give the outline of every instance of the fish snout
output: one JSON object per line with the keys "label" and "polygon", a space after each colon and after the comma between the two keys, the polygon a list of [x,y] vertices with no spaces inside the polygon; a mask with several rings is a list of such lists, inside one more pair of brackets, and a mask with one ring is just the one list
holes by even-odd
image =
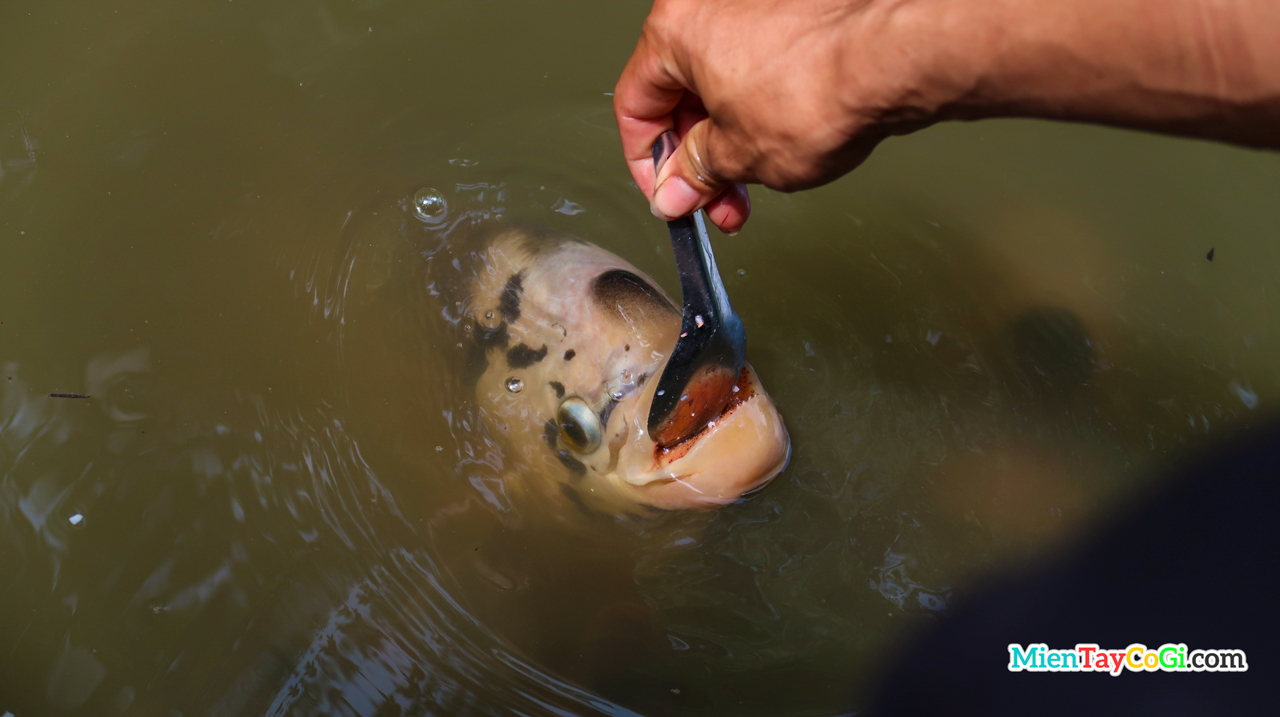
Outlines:
{"label": "fish snout", "polygon": [[728,406],[700,432],[675,446],[661,447],[650,438],[644,426],[657,383],[652,381],[638,403],[631,439],[624,446],[619,456],[618,477],[637,501],[668,510],[691,509],[710,509],[731,503],[766,484],[786,467],[790,453],[789,436],[777,407],[765,391],[753,369],[745,365],[735,385]]}

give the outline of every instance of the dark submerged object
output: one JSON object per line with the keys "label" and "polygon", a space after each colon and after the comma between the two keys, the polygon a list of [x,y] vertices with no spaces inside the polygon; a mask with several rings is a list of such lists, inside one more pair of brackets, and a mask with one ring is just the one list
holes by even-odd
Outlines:
{"label": "dark submerged object", "polygon": [[[1273,639],[1280,631],[1280,616],[1275,609],[1274,565],[1280,564],[1280,524],[1274,512],[1280,497],[1280,415],[1273,413],[1218,447],[1181,463],[1152,495],[1102,523],[1070,550],[999,579],[963,600],[901,655],[882,683],[867,717],[912,717],[928,715],[1129,715],[1144,714],[1214,716],[1276,714],[1275,676],[1280,670]],[[1239,649],[1247,655],[1247,671],[1226,673],[1036,674],[1010,672],[1008,645],[1035,643],[1066,650],[1084,642],[1113,650],[1140,643],[1153,650],[1168,642],[1194,649]]]}
{"label": "dark submerged object", "polygon": [[[658,446],[669,447],[678,444],[696,434],[725,411],[745,362],[745,328],[732,308],[717,268],[703,219],[700,211],[668,223],[680,281],[683,306],[682,328],[671,357],[660,378],[648,418],[648,433]],[[669,131],[660,136],[653,148],[656,174],[676,148],[675,134]]]}

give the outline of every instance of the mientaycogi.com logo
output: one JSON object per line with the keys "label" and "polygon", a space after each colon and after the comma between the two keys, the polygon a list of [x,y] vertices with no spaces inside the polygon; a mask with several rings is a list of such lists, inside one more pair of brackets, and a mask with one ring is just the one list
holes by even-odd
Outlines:
{"label": "mientaycogi.com logo", "polygon": [[1008,645],[1009,656],[1008,671],[1013,672],[1106,672],[1116,677],[1125,669],[1135,672],[1245,672],[1248,668],[1245,651],[1237,649],[1204,649],[1188,650],[1185,644],[1165,644],[1156,649],[1148,649],[1145,645],[1134,643],[1123,649],[1103,649],[1095,644],[1077,644],[1074,649],[1050,649],[1044,644],[1031,644],[1025,648],[1020,644],[1012,643]]}

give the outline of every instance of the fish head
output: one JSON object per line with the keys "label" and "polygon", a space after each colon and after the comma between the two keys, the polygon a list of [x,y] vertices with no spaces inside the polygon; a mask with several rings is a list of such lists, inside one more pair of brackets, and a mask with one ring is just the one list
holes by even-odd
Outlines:
{"label": "fish head", "polygon": [[696,436],[668,449],[660,448],[647,433],[647,417],[661,375],[681,328],[681,311],[648,276],[616,255],[586,242],[513,227],[486,244],[479,258],[477,276],[467,301],[463,330],[469,334],[479,372],[475,393],[484,415],[530,474],[550,476],[544,484],[581,506],[640,506],[665,510],[712,508],[731,503],[768,482],[784,468],[790,452],[789,438],[779,412],[749,365],[743,371],[728,409]]}

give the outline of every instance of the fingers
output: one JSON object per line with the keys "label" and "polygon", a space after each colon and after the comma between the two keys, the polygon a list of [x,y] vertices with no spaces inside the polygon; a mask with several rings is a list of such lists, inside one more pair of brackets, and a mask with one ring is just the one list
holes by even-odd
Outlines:
{"label": "fingers", "polygon": [[750,215],[751,205],[747,188],[745,184],[735,183],[705,206],[705,210],[709,219],[724,232],[730,234],[736,234],[742,227]]}
{"label": "fingers", "polygon": [[670,158],[661,169],[655,180],[655,190],[651,199],[651,209],[655,215],[668,220],[687,215],[703,207],[708,207],[708,215],[717,226],[728,232],[738,231],[750,214],[750,203],[744,186],[733,183],[714,165],[709,148],[718,144],[719,131],[711,118],[704,118],[691,126]]}
{"label": "fingers", "polygon": [[[714,130],[701,100],[679,73],[676,63],[667,61],[650,34],[644,33],[615,87],[613,104],[626,162],[636,184],[650,201],[653,213],[667,219],[684,216],[705,207],[712,222],[726,232],[737,232],[750,214],[750,203],[745,186],[720,179],[707,163],[707,147]],[[674,129],[685,139],[681,147],[659,176],[655,176],[652,148],[659,135]],[[659,199],[656,189],[670,179]]]}
{"label": "fingers", "polygon": [[651,42],[643,35],[615,87],[613,105],[622,143],[624,156],[633,177],[646,198],[653,199],[654,171],[652,157],[652,144],[663,132],[673,129],[675,121],[673,113],[685,95],[684,85],[672,75],[662,57],[653,50]]}

